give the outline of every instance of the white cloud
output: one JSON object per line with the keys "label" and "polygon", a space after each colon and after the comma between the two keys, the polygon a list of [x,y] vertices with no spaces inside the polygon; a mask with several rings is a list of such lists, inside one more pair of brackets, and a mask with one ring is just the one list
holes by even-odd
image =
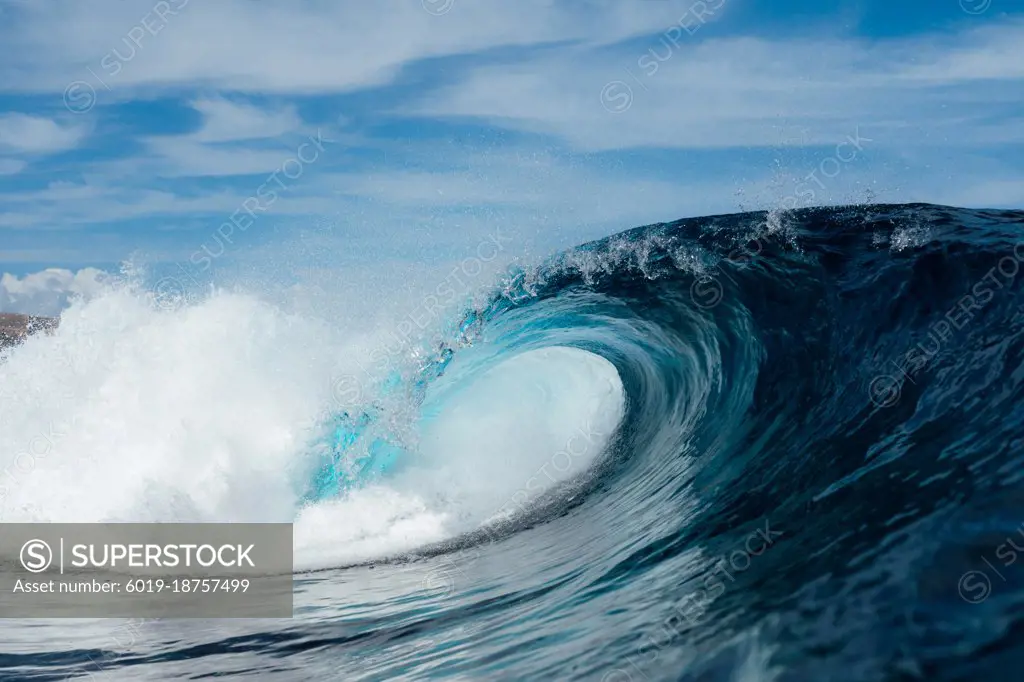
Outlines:
{"label": "white cloud", "polygon": [[914,51],[921,46],[913,41],[902,41],[904,49],[900,68],[896,69],[898,74],[908,79],[926,82],[960,82],[986,79],[996,81],[1024,79],[1024,21],[1008,19],[998,24],[987,25],[961,35],[951,44],[945,43],[939,35],[933,36],[926,46],[926,52]]}
{"label": "white cloud", "polygon": [[238,208],[247,195],[224,192],[207,192],[197,196],[181,196],[165,190],[107,187],[96,185],[56,183],[45,189],[25,192],[0,194],[0,205],[8,207],[6,211],[0,211],[0,228],[21,228],[44,227],[53,230],[65,230],[84,224],[105,223],[158,216],[172,219],[176,216],[207,213],[222,213],[226,215]]}
{"label": "white cloud", "polygon": [[303,127],[294,105],[265,110],[250,104],[220,98],[196,100],[192,107],[203,114],[205,119],[202,128],[190,137],[195,140],[203,143],[275,138],[290,132],[296,132]]}
{"label": "white cloud", "polygon": [[5,44],[5,60],[0,65],[0,81],[9,91],[61,93],[72,80],[94,81],[87,66],[112,90],[99,95],[111,98],[132,87],[172,87],[200,83],[223,91],[297,93],[346,91],[387,82],[404,65],[427,58],[459,55],[502,47],[528,46],[559,41],[585,41],[592,44],[609,43],[662,30],[685,12],[693,0],[629,3],[612,0],[594,0],[583,5],[542,0],[455,2],[448,12],[436,17],[418,0],[382,0],[378,2],[303,0],[282,5],[235,0],[213,3],[184,0],[168,0],[174,12],[155,17],[152,0],[79,2],[75,0],[55,0],[45,5],[26,3],[15,8],[0,29],[0,44]]}
{"label": "white cloud", "polygon": [[7,273],[0,276],[0,312],[53,316],[58,315],[68,304],[69,299],[74,296],[89,297],[99,292],[110,275],[94,268],[87,268],[74,272],[64,269],[53,268],[20,277]]}
{"label": "white cloud", "polygon": [[0,148],[26,153],[49,153],[61,151],[75,147],[84,135],[84,129],[80,126],[62,125],[51,119],[16,113],[0,114]]}
{"label": "white cloud", "polygon": [[302,144],[293,142],[299,132],[316,136],[316,131],[305,126],[294,106],[260,107],[243,101],[218,98],[208,98],[192,102],[191,106],[203,116],[203,123],[197,131],[180,135],[154,136],[142,139],[148,151],[144,156],[108,164],[107,171],[134,177],[153,175],[166,177],[238,176],[273,172],[289,159],[295,157],[296,150],[285,151],[289,146]]}
{"label": "white cloud", "polygon": [[27,163],[19,159],[7,158],[0,158],[0,176],[5,175],[14,175],[19,173],[26,167]]}
{"label": "white cloud", "polygon": [[961,34],[936,34],[904,39],[867,41],[840,39],[774,41],[751,38],[730,38],[672,44],[653,39],[647,51],[598,50],[588,47],[540,52],[523,60],[472,67],[460,82],[424,97],[413,112],[422,116],[479,118],[495,126],[558,136],[576,148],[593,151],[639,147],[711,149],[779,145],[779,121],[804,126],[813,132],[804,144],[827,144],[853,131],[854,125],[869,128],[897,143],[935,142],[934,133],[953,134],[950,143],[965,144],[981,138],[1001,143],[1023,143],[1024,131],[1013,119],[1019,117],[1024,75],[1024,21],[1011,22]]}
{"label": "white cloud", "polygon": [[167,177],[229,176],[271,173],[290,158],[294,158],[294,153],[289,154],[281,147],[274,150],[256,149],[240,146],[225,147],[205,145],[194,141],[188,137],[159,137],[146,140],[148,154],[142,159],[133,159],[128,164],[133,174],[143,170],[149,174]]}

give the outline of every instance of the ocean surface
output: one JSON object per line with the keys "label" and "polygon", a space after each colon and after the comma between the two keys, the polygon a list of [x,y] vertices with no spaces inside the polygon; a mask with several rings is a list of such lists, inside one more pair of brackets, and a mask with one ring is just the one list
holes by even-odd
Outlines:
{"label": "ocean surface", "polygon": [[521,680],[641,681],[1018,680],[1024,667],[1024,408],[1024,213],[915,204],[854,206],[706,217],[641,227],[498,274],[425,333],[421,314],[449,298],[445,282],[429,290],[392,335],[360,353],[344,346],[339,330],[236,291],[168,301],[165,292],[127,284],[67,309],[55,334],[34,336],[0,359],[0,465],[6,466],[0,501],[4,521],[295,521],[295,616],[289,620],[0,620],[0,679]]}

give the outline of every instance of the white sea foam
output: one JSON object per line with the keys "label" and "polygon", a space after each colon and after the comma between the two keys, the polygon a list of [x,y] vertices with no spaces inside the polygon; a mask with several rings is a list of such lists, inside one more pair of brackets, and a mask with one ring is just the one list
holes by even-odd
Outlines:
{"label": "white sea foam", "polygon": [[[55,334],[34,336],[0,360],[0,511],[3,521],[296,521],[296,561],[298,567],[319,567],[372,559],[452,536],[482,523],[513,501],[520,508],[550,487],[575,476],[592,464],[623,413],[622,385],[609,362],[581,350],[554,348],[522,354],[484,372],[434,408],[434,417],[414,424],[419,442],[405,469],[346,498],[303,507],[301,499],[313,467],[318,418],[337,406],[337,377],[362,375],[360,355],[373,345],[363,330],[338,329],[309,314],[290,314],[261,298],[219,291],[181,308],[165,309],[139,288],[120,284],[69,305]],[[371,400],[367,383],[360,383],[359,399]]]}

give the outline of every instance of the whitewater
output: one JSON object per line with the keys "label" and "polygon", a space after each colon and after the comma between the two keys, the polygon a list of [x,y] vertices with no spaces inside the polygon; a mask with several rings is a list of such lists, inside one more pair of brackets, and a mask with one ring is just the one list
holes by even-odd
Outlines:
{"label": "whitewater", "polygon": [[[391,424],[415,439],[416,455],[399,477],[357,490],[345,498],[303,504],[302,487],[317,466],[324,417],[355,404],[373,384],[377,349],[394,340],[394,333],[375,346],[365,338],[357,348],[345,332],[251,296],[218,291],[193,302],[172,306],[128,281],[118,280],[87,299],[77,299],[63,313],[56,332],[32,337],[3,362],[0,407],[5,427],[0,438],[5,467],[0,499],[5,522],[295,522],[296,568],[332,567],[370,560],[452,537],[529,504],[531,498],[586,471],[621,418],[623,395],[614,368],[604,359],[575,349],[555,347],[514,357],[482,373],[446,400],[446,409],[439,418]],[[421,338],[396,351],[392,365],[415,361]]]}

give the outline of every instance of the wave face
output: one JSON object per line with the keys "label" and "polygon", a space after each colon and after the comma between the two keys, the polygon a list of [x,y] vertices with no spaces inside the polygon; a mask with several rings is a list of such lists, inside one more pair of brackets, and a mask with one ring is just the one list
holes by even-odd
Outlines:
{"label": "wave face", "polygon": [[[122,291],[70,308],[54,336],[29,339],[0,365],[4,455],[15,452],[47,423],[63,424],[42,455],[3,488],[5,519],[295,520],[300,575],[294,622],[185,625],[171,621],[0,629],[16,654],[0,654],[4,679],[53,679],[103,669],[130,676],[249,675],[275,679],[890,680],[1009,679],[1022,654],[1024,520],[1021,516],[1022,438],[1024,212],[967,210],[927,205],[880,205],[707,217],[637,228],[510,272],[449,323],[407,349],[338,365],[339,334],[239,295],[217,295],[182,309],[162,310],[142,293]],[[118,362],[98,368],[93,361],[116,345]],[[64,380],[45,369],[59,354]],[[74,400],[61,400],[61,386],[72,386]]]}

